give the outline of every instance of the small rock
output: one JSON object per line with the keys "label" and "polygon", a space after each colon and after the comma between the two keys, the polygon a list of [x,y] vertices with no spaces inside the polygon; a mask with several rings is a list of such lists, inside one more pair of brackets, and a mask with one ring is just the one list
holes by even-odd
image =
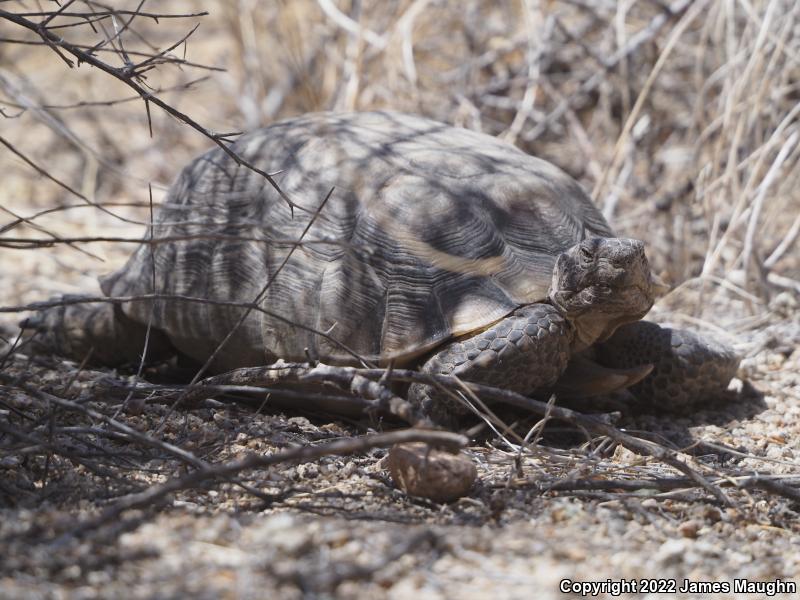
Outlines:
{"label": "small rock", "polygon": [[618,445],[614,450],[613,459],[617,464],[631,465],[629,466],[646,464],[647,458],[641,455],[635,453],[629,450],[622,445]]}
{"label": "small rock", "polygon": [[124,407],[126,414],[133,415],[141,415],[144,411],[146,404],[146,399],[142,398],[131,397],[125,404]]}
{"label": "small rock", "polygon": [[467,494],[477,476],[477,470],[471,459],[462,453],[455,454],[432,447],[424,443],[417,443],[398,444],[393,447],[388,456],[387,465],[395,485],[407,494],[426,498],[441,503],[453,501]]}
{"label": "small rock", "polygon": [[680,534],[684,537],[689,538],[697,538],[699,530],[701,526],[700,522],[694,520],[690,520],[682,523],[678,526],[678,530]]}
{"label": "small rock", "polygon": [[233,424],[230,419],[227,418],[223,412],[213,412],[213,420],[217,426],[223,429],[233,429]]}
{"label": "small rock", "polygon": [[313,463],[305,463],[297,466],[296,470],[299,478],[302,479],[312,479],[318,477],[320,473],[320,469],[317,464]]}
{"label": "small rock", "polygon": [[657,550],[654,557],[656,562],[665,565],[679,564],[683,562],[683,558],[689,548],[688,543],[680,539],[671,539],[664,542]]}

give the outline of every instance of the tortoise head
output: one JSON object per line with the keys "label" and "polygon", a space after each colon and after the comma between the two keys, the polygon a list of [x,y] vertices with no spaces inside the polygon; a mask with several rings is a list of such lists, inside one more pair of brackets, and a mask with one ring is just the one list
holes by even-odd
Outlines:
{"label": "tortoise head", "polygon": [[632,239],[593,237],[584,240],[568,249],[557,258],[548,295],[550,302],[572,322],[576,329],[574,350],[580,350],[609,337],[620,325],[641,319],[651,308],[658,285],[651,272],[642,241]]}

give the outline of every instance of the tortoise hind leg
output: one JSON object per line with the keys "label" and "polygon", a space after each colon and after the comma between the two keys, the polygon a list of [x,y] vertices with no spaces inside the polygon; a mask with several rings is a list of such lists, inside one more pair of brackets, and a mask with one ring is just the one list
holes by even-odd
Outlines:
{"label": "tortoise hind leg", "polygon": [[608,340],[596,346],[596,359],[601,365],[617,368],[628,368],[649,363],[654,365],[653,371],[640,382],[629,388],[637,399],[652,407],[669,410],[677,408],[695,406],[706,400],[722,394],[737,371],[739,358],[731,346],[711,335],[701,335],[687,330],[666,328],[647,321],[640,321],[621,326]]}
{"label": "tortoise hind leg", "polygon": [[[458,376],[465,381],[490,385],[526,394],[553,385],[566,367],[570,356],[570,346],[574,333],[573,329],[554,307],[544,304],[533,304],[521,308],[490,327],[470,337],[464,337],[449,344],[429,358],[421,370],[426,373]],[[467,408],[448,395],[431,386],[414,383],[409,390],[409,400],[435,422],[450,424],[458,417],[467,413]]]}
{"label": "tortoise hind leg", "polygon": [[[40,311],[20,324],[23,328],[36,330],[30,344],[35,351],[56,354],[80,361],[88,356],[91,363],[113,366],[140,361],[147,336],[147,327],[128,318],[119,305],[110,302],[98,303],[81,302],[81,296],[68,295],[55,299],[68,303]],[[166,336],[155,328],[151,328],[147,344],[147,359],[165,358],[174,352]]]}

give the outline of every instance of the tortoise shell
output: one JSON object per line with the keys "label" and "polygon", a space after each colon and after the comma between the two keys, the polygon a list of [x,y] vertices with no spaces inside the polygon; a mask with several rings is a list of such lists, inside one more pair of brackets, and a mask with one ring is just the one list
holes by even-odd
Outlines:
{"label": "tortoise shell", "polygon": [[228,337],[213,366],[216,370],[312,357],[336,364],[355,364],[357,359],[408,362],[449,339],[487,327],[520,306],[545,300],[557,255],[587,236],[614,236],[605,220],[576,181],[554,166],[493,137],[415,116],[386,112],[342,114],[313,114],[280,122],[241,137],[230,148],[250,164],[270,174],[296,206],[292,208],[263,177],[216,148],[191,162],[178,177],[148,234],[154,243],[141,244],[123,268],[100,282],[104,293],[112,297],[157,294],[159,300],[124,303],[127,316],[162,330],[180,352],[203,361]]}

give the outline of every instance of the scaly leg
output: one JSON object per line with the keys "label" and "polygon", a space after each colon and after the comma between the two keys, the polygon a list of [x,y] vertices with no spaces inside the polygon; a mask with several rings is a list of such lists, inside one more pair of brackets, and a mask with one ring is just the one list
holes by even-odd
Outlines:
{"label": "scaly leg", "polygon": [[[490,385],[528,395],[538,389],[549,388],[556,382],[566,366],[570,356],[570,346],[574,333],[573,328],[554,307],[544,304],[533,304],[521,308],[492,326],[472,336],[454,341],[432,356],[421,369],[424,373],[454,375],[465,381]],[[434,421],[441,423],[451,423],[457,417],[466,413],[467,408],[432,386],[413,384],[409,390],[409,399]]]}
{"label": "scaly leg", "polygon": [[621,326],[608,340],[596,346],[596,361],[602,365],[615,368],[628,368],[649,363],[654,365],[653,371],[640,382],[631,387],[630,391],[641,401],[654,407],[669,410],[674,408],[689,407],[721,394],[736,373],[740,359],[732,347],[710,335],[701,335],[687,330],[664,328],[648,321],[640,321]]}

